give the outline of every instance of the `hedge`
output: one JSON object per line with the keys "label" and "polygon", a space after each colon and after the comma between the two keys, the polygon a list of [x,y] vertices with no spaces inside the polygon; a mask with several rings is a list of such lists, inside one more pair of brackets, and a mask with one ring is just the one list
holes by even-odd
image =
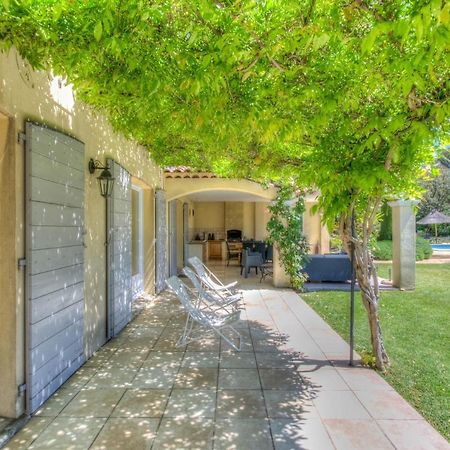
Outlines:
{"label": "hedge", "polygon": [[[372,253],[374,258],[378,260],[392,260],[392,241],[388,240],[374,242],[372,246]],[[431,244],[427,240],[423,238],[418,236],[416,239],[416,260],[419,261],[425,259],[429,259],[432,254],[432,249]]]}

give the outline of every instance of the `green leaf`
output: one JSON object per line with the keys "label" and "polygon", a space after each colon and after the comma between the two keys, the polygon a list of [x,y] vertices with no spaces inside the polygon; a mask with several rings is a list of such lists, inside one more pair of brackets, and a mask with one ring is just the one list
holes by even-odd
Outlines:
{"label": "green leaf", "polygon": [[315,38],[313,42],[313,49],[316,50],[320,49],[321,48],[327,44],[330,38],[330,36],[329,35],[325,33]]}
{"label": "green leaf", "polygon": [[98,21],[94,29],[94,36],[96,40],[96,41],[100,41],[101,37],[102,37],[103,27],[102,22],[100,21]]}

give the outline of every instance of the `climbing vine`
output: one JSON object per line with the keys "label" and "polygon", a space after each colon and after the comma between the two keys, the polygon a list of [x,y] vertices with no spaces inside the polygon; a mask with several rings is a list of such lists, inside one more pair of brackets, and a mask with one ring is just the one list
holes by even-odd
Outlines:
{"label": "climbing vine", "polygon": [[[0,0],[0,51],[13,48],[36,69],[50,70],[72,82],[78,98],[107,115],[117,131],[147,147],[153,159],[161,165],[188,165],[224,176],[282,183],[292,179],[297,188],[314,187],[320,191],[319,204],[324,221],[331,225],[338,219],[346,248],[352,240],[358,251],[357,274],[364,303],[369,319],[378,368],[383,369],[389,363],[382,345],[378,316],[379,296],[368,279],[367,247],[381,203],[388,198],[420,196],[419,181],[436,155],[435,143],[447,141],[450,133],[450,1],[437,0],[350,1],[346,0],[227,0],[223,1],[193,0],[150,1],[138,0]],[[289,212],[281,205],[273,211],[276,216],[273,232],[294,285],[301,285],[297,230],[293,224],[301,220],[296,208]],[[354,216],[360,235],[355,238],[349,234],[349,221]],[[280,225],[285,219],[288,226],[283,230]]]}
{"label": "climbing vine", "polygon": [[279,190],[278,195],[275,201],[269,208],[271,213],[271,217],[267,225],[267,229],[269,233],[269,240],[278,250],[283,268],[290,277],[291,285],[297,289],[301,289],[306,279],[306,275],[302,271],[307,261],[307,256],[309,247],[302,231],[304,204],[303,197],[299,196],[296,197],[291,187],[284,187]]}

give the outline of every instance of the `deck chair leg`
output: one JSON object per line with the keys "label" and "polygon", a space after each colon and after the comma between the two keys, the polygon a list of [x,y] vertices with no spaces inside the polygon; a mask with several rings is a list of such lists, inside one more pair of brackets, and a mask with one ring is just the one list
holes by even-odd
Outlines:
{"label": "deck chair leg", "polygon": [[223,334],[220,330],[221,329],[215,329],[216,333],[221,337],[234,349],[239,352],[242,350],[242,337],[240,333],[234,328],[230,325],[229,325],[225,328],[227,328],[231,329],[234,334],[235,334],[239,344],[238,346],[229,338]]}
{"label": "deck chair leg", "polygon": [[188,315],[185,324],[184,329],[182,334],[178,340],[175,345],[177,348],[180,347],[187,345],[189,336],[191,335],[194,324],[194,322],[189,314]]}

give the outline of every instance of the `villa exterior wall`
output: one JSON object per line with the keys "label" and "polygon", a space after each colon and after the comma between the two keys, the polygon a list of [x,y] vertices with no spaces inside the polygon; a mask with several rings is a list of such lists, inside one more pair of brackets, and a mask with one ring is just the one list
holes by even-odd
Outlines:
{"label": "villa exterior wall", "polygon": [[255,202],[255,212],[254,225],[255,229],[254,233],[255,240],[266,240],[268,236],[267,225],[270,218],[270,214],[268,210],[269,202]]}
{"label": "villa exterior wall", "polygon": [[303,232],[309,245],[309,250],[311,254],[321,254],[328,253],[330,249],[330,236],[327,227],[322,224],[320,211],[316,212],[313,212],[313,208],[317,203],[317,199],[314,197],[310,197],[305,200],[305,209],[303,217]]}
{"label": "villa exterior wall", "polygon": [[106,266],[105,253],[106,211],[105,200],[100,194],[96,178],[98,174],[90,175],[87,169],[90,157],[105,163],[106,158],[111,158],[124,167],[144,189],[144,248],[145,288],[152,292],[154,283],[154,229],[153,189],[162,186],[162,172],[149,158],[148,151],[115,133],[105,117],[73,99],[71,87],[65,86],[63,81],[47,73],[32,71],[13,50],[7,54],[0,54],[0,123],[3,128],[0,137],[5,135],[5,116],[11,117],[8,145],[1,145],[0,172],[1,213],[0,226],[1,273],[2,299],[0,310],[2,329],[0,336],[0,414],[17,418],[24,410],[24,398],[17,395],[19,385],[25,382],[24,307],[24,269],[17,269],[17,260],[25,256],[24,150],[23,145],[12,140],[25,129],[25,122],[30,120],[42,124],[78,139],[85,144],[85,263],[84,285],[85,295],[85,323],[84,344],[86,358],[105,342],[106,318]]}
{"label": "villa exterior wall", "polygon": [[243,202],[242,207],[242,216],[243,226],[242,228],[243,232],[243,236],[250,237],[248,238],[255,239],[255,202]]}
{"label": "villa exterior wall", "polygon": [[194,234],[199,234],[201,238],[205,232],[206,234],[206,238],[209,233],[215,233],[216,238],[221,239],[225,238],[225,202],[221,202],[194,202]]}

